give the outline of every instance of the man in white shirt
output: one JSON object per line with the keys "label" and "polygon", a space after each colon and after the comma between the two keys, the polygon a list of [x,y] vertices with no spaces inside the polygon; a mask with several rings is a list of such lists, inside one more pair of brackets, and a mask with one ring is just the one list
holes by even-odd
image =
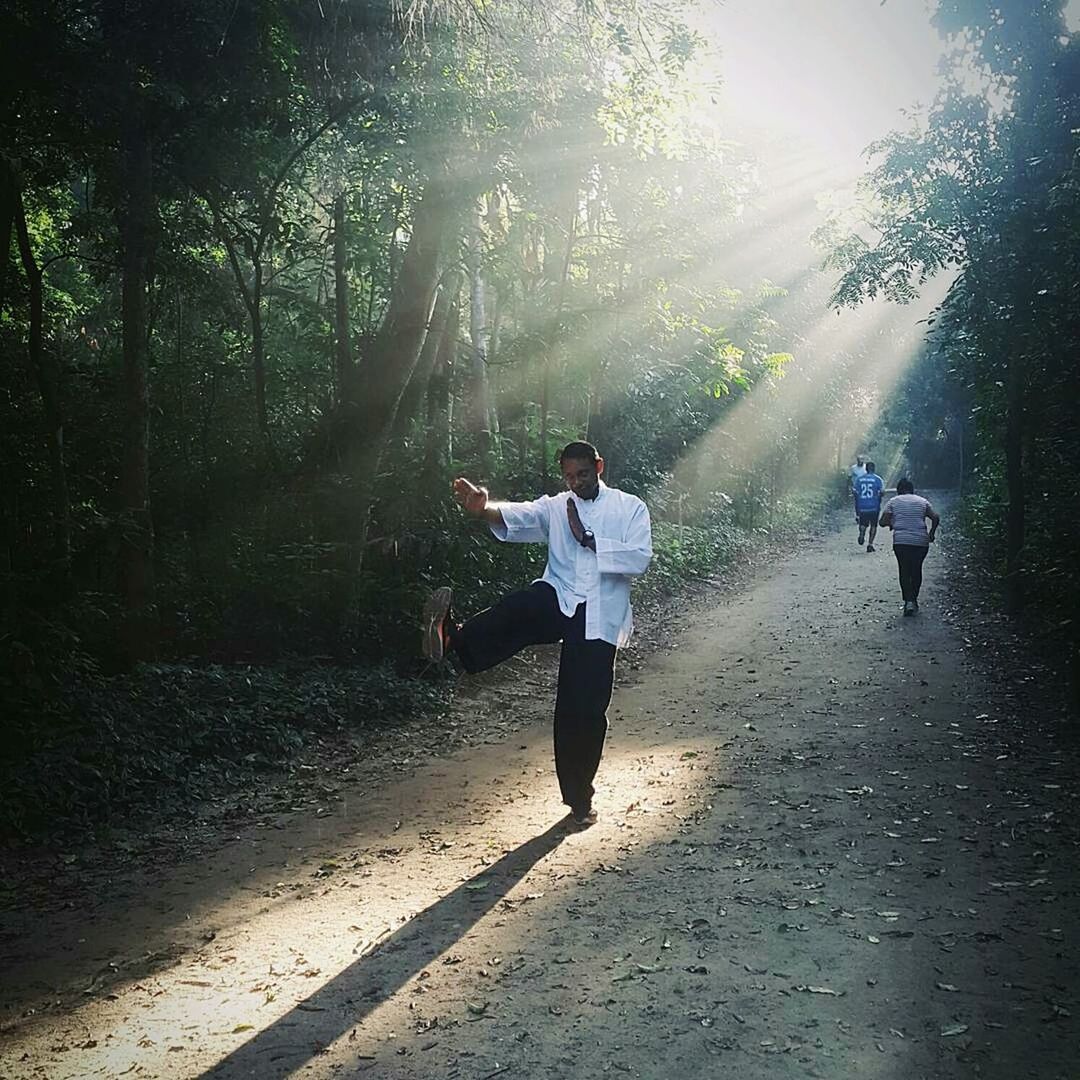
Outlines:
{"label": "man in white shirt", "polygon": [[424,654],[437,662],[452,651],[466,672],[475,673],[492,667],[532,644],[562,642],[554,725],[555,760],[561,795],[578,824],[589,825],[596,819],[592,809],[593,785],[607,731],[607,709],[612,692],[616,649],[626,643],[632,631],[630,579],[645,572],[652,557],[650,512],[640,498],[603,484],[604,461],[590,443],[572,441],[559,455],[566,492],[526,502],[493,503],[486,490],[461,477],[454,481],[452,494],[465,511],[486,521],[495,537],[506,542],[547,542],[549,555],[543,576],[524,589],[505,595],[496,605],[459,624],[450,616],[451,592],[447,586],[434,591],[424,611]]}
{"label": "man in white shirt", "polygon": [[[853,499],[854,504],[857,492],[856,485],[858,478],[866,474],[866,457],[862,454],[857,454],[855,463],[849,467],[849,492]],[[859,524],[859,514],[857,506],[855,506],[855,516],[856,524]]]}

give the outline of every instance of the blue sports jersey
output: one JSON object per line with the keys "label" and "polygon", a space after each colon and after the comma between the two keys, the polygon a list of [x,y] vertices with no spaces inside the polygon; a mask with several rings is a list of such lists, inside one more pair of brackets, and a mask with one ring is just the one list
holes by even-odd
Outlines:
{"label": "blue sports jersey", "polygon": [[879,510],[884,485],[881,477],[874,473],[856,476],[854,483],[857,510],[864,513],[875,512]]}

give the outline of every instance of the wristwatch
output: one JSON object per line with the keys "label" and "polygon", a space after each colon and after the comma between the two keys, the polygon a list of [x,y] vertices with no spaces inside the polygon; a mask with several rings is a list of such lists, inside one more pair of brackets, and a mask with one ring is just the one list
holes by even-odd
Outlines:
{"label": "wristwatch", "polygon": [[583,533],[581,541],[582,546],[595,550],[595,538],[594,533],[590,530],[586,529]]}

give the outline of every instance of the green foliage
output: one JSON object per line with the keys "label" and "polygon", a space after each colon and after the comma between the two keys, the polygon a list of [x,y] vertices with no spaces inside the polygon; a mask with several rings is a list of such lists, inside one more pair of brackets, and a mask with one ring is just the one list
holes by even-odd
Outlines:
{"label": "green foliage", "polygon": [[641,591],[648,595],[660,597],[672,594],[685,586],[689,580],[720,576],[725,567],[750,545],[751,535],[737,529],[732,514],[718,517],[707,525],[680,525],[665,521],[655,522],[653,536],[654,560],[647,576],[642,582]]}
{"label": "green foliage", "polygon": [[674,507],[661,508],[661,516],[654,517],[653,530],[654,559],[647,574],[636,588],[636,594],[660,599],[675,594],[693,580],[721,579],[734,564],[754,551],[764,541],[790,539],[813,528],[827,511],[846,499],[846,486],[840,495],[826,486],[819,485],[789,494],[777,500],[766,517],[763,513],[760,526],[748,528],[740,524],[738,510],[731,499],[716,498],[681,523],[672,519]]}
{"label": "green foliage", "polygon": [[66,823],[100,822],[152,804],[160,810],[174,798],[202,798],[239,784],[252,783],[260,773],[282,771],[302,746],[318,738],[341,738],[346,731],[357,736],[409,722],[444,705],[446,686],[399,675],[388,665],[346,668],[315,664],[306,659],[275,667],[150,665],[129,675],[86,679],[70,671],[45,711],[20,714],[17,740],[6,736],[0,764],[0,837],[41,832]]}

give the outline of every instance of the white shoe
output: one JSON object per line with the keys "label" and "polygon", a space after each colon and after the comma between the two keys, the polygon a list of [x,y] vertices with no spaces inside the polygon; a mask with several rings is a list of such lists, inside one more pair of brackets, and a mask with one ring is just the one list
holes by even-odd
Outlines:
{"label": "white shoe", "polygon": [[917,604],[913,601],[906,601],[904,605],[903,612],[903,616],[913,616],[917,610]]}

